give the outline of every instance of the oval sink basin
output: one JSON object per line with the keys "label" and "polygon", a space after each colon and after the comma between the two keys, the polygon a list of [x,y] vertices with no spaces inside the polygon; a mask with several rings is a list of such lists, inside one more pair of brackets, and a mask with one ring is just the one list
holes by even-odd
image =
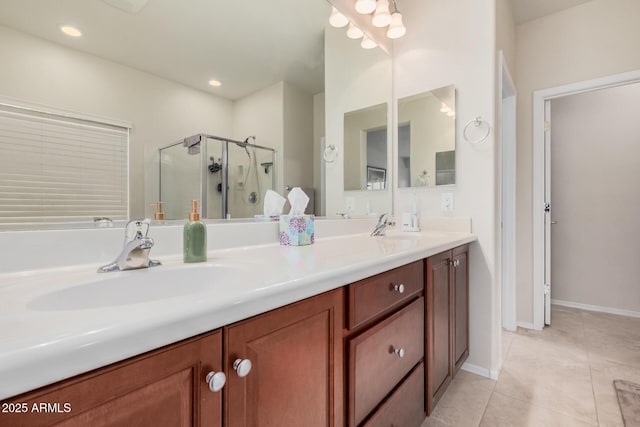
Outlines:
{"label": "oval sink basin", "polygon": [[150,302],[183,296],[210,290],[212,285],[237,281],[242,273],[247,271],[246,266],[207,263],[189,266],[166,267],[162,266],[145,269],[100,274],[96,273],[95,280],[45,294],[35,298],[27,304],[28,308],[40,311],[54,311],[88,309]]}

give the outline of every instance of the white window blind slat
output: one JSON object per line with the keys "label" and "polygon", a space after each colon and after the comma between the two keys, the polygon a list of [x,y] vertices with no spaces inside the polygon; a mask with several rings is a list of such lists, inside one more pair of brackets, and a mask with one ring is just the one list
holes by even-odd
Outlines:
{"label": "white window blind slat", "polygon": [[43,224],[87,221],[97,216],[120,220],[128,218],[128,129],[109,124],[69,117],[0,104],[0,224]]}

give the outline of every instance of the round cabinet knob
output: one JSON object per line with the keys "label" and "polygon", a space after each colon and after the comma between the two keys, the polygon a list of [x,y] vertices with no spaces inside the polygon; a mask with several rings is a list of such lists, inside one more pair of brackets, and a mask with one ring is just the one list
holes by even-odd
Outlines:
{"label": "round cabinet knob", "polygon": [[233,364],[233,368],[236,372],[239,377],[244,377],[249,374],[250,370],[251,372],[252,365],[251,361],[247,359],[236,359]]}
{"label": "round cabinet knob", "polygon": [[393,290],[396,292],[400,293],[400,294],[404,293],[405,289],[405,288],[404,284],[396,284],[393,286]]}
{"label": "round cabinet knob", "polygon": [[222,372],[216,372],[210,371],[207,375],[205,379],[206,383],[208,384],[209,388],[212,392],[217,392],[221,390],[224,386],[226,382],[226,375]]}
{"label": "round cabinet knob", "polygon": [[405,354],[405,350],[402,348],[394,348],[394,352],[399,358],[403,358]]}

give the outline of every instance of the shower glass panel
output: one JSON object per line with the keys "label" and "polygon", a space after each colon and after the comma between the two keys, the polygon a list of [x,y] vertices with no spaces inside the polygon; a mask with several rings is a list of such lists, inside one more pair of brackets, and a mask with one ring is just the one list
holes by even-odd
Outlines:
{"label": "shower glass panel", "polygon": [[192,198],[202,201],[202,217],[211,219],[232,218],[249,218],[263,213],[263,199],[265,192],[275,187],[275,151],[270,148],[235,140],[205,135],[201,135],[201,141],[187,149],[182,141],[160,149],[160,199],[164,204],[164,209],[167,219],[182,219],[188,217]]}
{"label": "shower glass panel", "polygon": [[201,198],[201,175],[200,171],[201,165],[201,159],[199,155],[188,154],[187,150],[181,143],[160,149],[160,200],[163,201],[166,218],[173,219],[188,218],[188,213],[190,212],[191,200]]}

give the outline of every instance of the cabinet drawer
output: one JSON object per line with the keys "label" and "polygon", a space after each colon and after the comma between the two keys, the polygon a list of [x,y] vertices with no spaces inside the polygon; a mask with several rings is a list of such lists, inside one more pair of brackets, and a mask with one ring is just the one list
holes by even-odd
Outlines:
{"label": "cabinet drawer", "polygon": [[422,261],[418,261],[352,284],[348,288],[348,313],[347,325],[350,330],[362,324],[383,312],[408,300],[422,291],[424,285]]}
{"label": "cabinet drawer", "polygon": [[402,384],[387,400],[364,425],[364,427],[420,427],[425,418],[424,397],[424,381],[425,377],[424,364],[422,362]]}
{"label": "cabinet drawer", "polygon": [[354,426],[360,423],[396,386],[409,371],[424,357],[424,298],[420,298],[410,305],[361,334],[350,340],[348,345],[349,351],[349,425]]}

